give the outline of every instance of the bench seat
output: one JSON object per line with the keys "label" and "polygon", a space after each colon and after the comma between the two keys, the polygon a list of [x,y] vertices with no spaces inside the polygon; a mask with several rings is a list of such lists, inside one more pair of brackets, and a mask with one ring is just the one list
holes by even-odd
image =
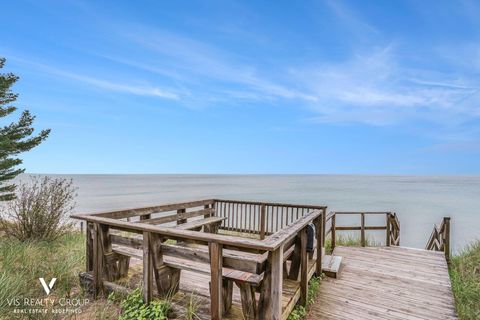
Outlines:
{"label": "bench seat", "polygon": [[187,230],[191,230],[200,228],[204,226],[215,224],[219,224],[223,221],[226,220],[226,217],[210,217],[208,218],[200,219],[180,224],[176,225],[174,228],[178,229]]}
{"label": "bench seat", "polygon": [[[210,274],[210,264],[194,261],[187,259],[164,254],[163,259],[164,265],[174,268],[198,272],[204,274]],[[247,283],[254,286],[258,286],[261,282],[263,278],[263,274],[257,274],[249,272],[237,270],[223,266],[222,274],[224,278],[236,281]],[[143,259],[143,253],[141,250],[115,245],[113,245],[112,249],[114,253],[139,259]]]}

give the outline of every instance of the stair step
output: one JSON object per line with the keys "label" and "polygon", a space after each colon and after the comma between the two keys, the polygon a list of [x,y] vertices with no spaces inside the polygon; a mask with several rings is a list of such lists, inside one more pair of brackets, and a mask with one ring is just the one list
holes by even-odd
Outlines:
{"label": "stair step", "polygon": [[340,272],[342,258],[341,256],[329,255],[325,255],[322,260],[322,272],[327,276],[333,278],[337,278]]}

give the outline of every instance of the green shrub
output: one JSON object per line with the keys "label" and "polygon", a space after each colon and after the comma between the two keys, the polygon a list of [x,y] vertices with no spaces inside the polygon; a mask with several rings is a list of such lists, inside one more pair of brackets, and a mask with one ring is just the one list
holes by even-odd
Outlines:
{"label": "green shrub", "polygon": [[0,229],[3,229],[6,235],[16,238],[21,241],[34,240],[54,240],[64,235],[71,230],[72,224],[69,220],[69,213],[74,207],[74,200],[76,195],[76,191],[71,180],[56,178],[34,176],[27,182],[20,183],[17,189],[16,198],[8,202],[2,209],[0,223]]}
{"label": "green shrub", "polygon": [[171,308],[170,302],[166,301],[152,301],[148,305],[143,302],[141,291],[138,288],[128,295],[126,299],[121,302],[122,314],[119,318],[119,320],[166,320],[169,312]]}

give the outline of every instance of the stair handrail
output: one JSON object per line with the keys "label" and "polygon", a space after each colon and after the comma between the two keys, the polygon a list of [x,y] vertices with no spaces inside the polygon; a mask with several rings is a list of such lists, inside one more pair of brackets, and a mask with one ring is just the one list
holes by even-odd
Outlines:
{"label": "stair handrail", "polygon": [[400,223],[397,215],[394,211],[392,214],[391,212],[387,214],[387,234],[386,245],[389,246],[399,246],[400,244]]}
{"label": "stair handrail", "polygon": [[427,250],[437,251],[441,251],[445,253],[445,257],[448,263],[450,260],[450,217],[443,217],[443,218],[439,226],[435,224],[429,239],[426,246]]}

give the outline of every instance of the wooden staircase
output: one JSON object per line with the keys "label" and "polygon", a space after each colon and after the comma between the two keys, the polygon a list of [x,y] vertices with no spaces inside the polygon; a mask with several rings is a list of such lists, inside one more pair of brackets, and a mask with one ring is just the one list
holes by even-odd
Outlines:
{"label": "wooden staircase", "polygon": [[342,264],[342,258],[341,256],[331,255],[325,255],[322,260],[322,271],[327,277],[336,278],[339,276],[341,270]]}

